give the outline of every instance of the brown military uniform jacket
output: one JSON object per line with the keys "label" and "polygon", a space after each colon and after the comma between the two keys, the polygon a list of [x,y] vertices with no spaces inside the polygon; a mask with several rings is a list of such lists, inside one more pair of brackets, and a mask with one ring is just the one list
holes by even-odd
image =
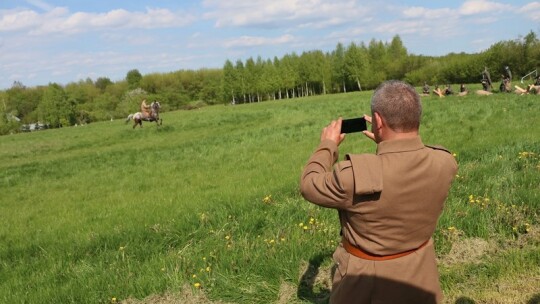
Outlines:
{"label": "brown military uniform jacket", "polygon": [[345,160],[334,165],[338,158],[338,147],[332,140],[323,141],[308,161],[301,179],[301,191],[304,198],[318,205],[338,210],[343,236],[351,244],[371,254],[385,256],[416,249],[428,241],[427,245],[406,256],[386,261],[365,260],[349,254],[340,244],[333,256],[337,266],[334,278],[331,297],[331,303],[436,303],[442,300],[432,238],[453,178],[457,171],[457,163],[451,154],[442,148],[427,147],[417,138],[385,141],[378,144],[376,154],[347,155]]}

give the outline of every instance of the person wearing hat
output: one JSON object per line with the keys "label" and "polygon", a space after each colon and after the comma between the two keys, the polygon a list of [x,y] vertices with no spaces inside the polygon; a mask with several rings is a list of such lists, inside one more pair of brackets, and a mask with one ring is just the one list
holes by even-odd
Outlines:
{"label": "person wearing hat", "polygon": [[377,145],[376,154],[347,154],[344,160],[337,162],[339,155],[338,147],[346,137],[341,132],[342,118],[333,121],[322,130],[319,145],[306,164],[300,180],[300,191],[305,199],[320,206],[338,210],[341,229],[341,242],[332,255],[336,266],[329,303],[440,303],[442,298],[432,236],[457,169],[457,162],[446,148],[424,145],[419,135],[419,130],[422,108],[419,95],[410,84],[395,80],[382,83],[375,91],[371,100],[371,116],[364,116],[367,122],[372,123],[371,131],[363,131],[364,135],[373,140]]}

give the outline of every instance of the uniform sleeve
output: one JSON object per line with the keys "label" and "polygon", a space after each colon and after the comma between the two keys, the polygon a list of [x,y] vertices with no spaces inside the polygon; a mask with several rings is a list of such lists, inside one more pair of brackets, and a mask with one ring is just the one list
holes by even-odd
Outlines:
{"label": "uniform sleeve", "polygon": [[310,158],[304,169],[300,183],[300,189],[303,197],[307,200],[313,203],[324,207],[340,209],[345,209],[352,204],[353,193],[354,189],[354,182],[352,174],[352,169],[349,161],[340,162],[334,166],[334,164],[337,160],[338,156],[338,147],[333,141],[324,140]]}

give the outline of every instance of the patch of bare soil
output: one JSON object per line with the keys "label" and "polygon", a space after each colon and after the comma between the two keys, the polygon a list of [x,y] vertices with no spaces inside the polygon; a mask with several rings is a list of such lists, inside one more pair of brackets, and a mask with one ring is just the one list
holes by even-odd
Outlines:
{"label": "patch of bare soil", "polygon": [[[444,304],[512,304],[516,303],[535,304],[540,304],[540,266],[535,269],[529,269],[525,273],[511,274],[494,280],[487,286],[476,286],[473,277],[471,282],[466,286],[461,286],[445,295]],[[449,253],[441,257],[438,261],[440,265],[449,266],[463,264],[480,263],[485,256],[495,253],[498,253],[511,249],[522,248],[531,246],[536,247],[540,244],[540,227],[536,226],[531,226],[525,234],[520,234],[518,238],[504,241],[497,244],[494,240],[489,241],[477,238],[459,239],[454,242]]]}
{"label": "patch of bare soil", "polygon": [[467,297],[460,295],[446,295],[444,301],[445,304],[513,304],[521,303],[526,304],[540,304],[540,273],[537,272],[537,274],[532,276],[528,276],[508,277],[500,280],[493,281],[492,288],[479,291],[475,291],[475,294]]}
{"label": "patch of bare soil", "polygon": [[290,303],[296,299],[297,288],[295,285],[285,282],[283,282],[280,287],[278,299],[276,303],[277,304],[285,304]]}
{"label": "patch of bare soil", "polygon": [[167,293],[163,295],[152,295],[146,298],[141,300],[133,299],[128,299],[121,302],[123,304],[224,304],[227,302],[216,301],[212,301],[208,299],[202,290],[194,290],[188,285],[184,285],[180,293]]}
{"label": "patch of bare soil", "polygon": [[495,244],[483,239],[479,238],[467,238],[455,241],[452,245],[450,252],[439,259],[440,264],[448,266],[453,265],[459,263],[479,263],[482,256],[491,252],[496,248]]}

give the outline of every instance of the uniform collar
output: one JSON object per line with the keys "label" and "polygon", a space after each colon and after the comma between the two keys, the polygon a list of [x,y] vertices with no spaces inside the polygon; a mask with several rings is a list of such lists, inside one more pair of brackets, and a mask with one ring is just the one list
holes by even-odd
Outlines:
{"label": "uniform collar", "polygon": [[391,140],[380,142],[377,146],[377,155],[388,153],[402,152],[413,151],[419,150],[425,147],[421,140],[420,135],[412,138],[400,139]]}

